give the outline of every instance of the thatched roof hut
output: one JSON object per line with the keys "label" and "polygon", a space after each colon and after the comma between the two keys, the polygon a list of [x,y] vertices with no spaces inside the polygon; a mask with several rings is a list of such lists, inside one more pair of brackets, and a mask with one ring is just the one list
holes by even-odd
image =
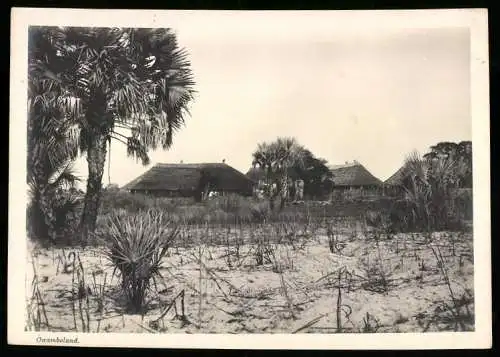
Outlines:
{"label": "thatched roof hut", "polygon": [[[252,167],[247,171],[246,175],[248,178],[255,182],[259,182],[259,180],[265,180],[266,178],[266,174],[263,168],[259,167]],[[299,175],[296,170],[292,167],[291,166],[288,170],[288,174],[290,178],[295,179],[301,178],[299,176]]]}
{"label": "thatched roof hut", "polygon": [[182,163],[180,164],[157,164],[149,170],[123,187],[125,189],[132,192],[139,192],[151,194],[170,196],[195,196],[209,186],[211,190],[221,192],[230,192],[248,196],[252,194],[253,187],[255,183],[242,173],[230,166],[224,163],[204,163],[186,164]]}
{"label": "thatched roof hut", "polygon": [[258,180],[265,180],[266,176],[264,171],[262,168],[258,167],[252,167],[247,171],[246,176],[253,181],[258,182],[260,181]]}
{"label": "thatched roof hut", "polygon": [[384,186],[397,186],[401,185],[404,175],[405,170],[405,166],[403,166],[400,168],[392,175],[386,180],[384,182]]}
{"label": "thatched roof hut", "polygon": [[333,180],[336,188],[352,188],[373,187],[377,187],[382,185],[382,181],[377,178],[373,175],[361,164],[356,161],[352,163],[347,163],[343,165],[333,165],[329,167],[333,175]]}

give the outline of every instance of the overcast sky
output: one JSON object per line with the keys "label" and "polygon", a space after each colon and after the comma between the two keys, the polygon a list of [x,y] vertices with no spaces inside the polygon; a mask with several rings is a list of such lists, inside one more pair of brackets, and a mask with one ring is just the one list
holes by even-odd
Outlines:
{"label": "overcast sky", "polygon": [[[179,43],[189,51],[198,92],[185,126],[174,138],[174,145],[170,150],[151,153],[152,164],[146,167],[126,156],[125,146],[118,142],[112,143],[110,181],[121,186],[144,172],[156,163],[221,162],[224,158],[228,164],[245,173],[251,165],[251,155],[259,142],[272,140],[279,136],[293,136],[317,156],[327,159],[331,165],[357,160],[380,179],[385,180],[401,166],[406,155],[414,149],[424,153],[429,146],[441,141],[471,140],[470,75],[470,52],[469,33],[466,28],[417,29],[376,31],[359,29],[341,30],[322,21],[311,21],[304,27],[292,21],[245,22],[216,21],[202,30],[188,21],[176,25]],[[86,175],[86,160],[78,160],[76,167],[84,179]],[[108,184],[107,166],[102,183]]]}

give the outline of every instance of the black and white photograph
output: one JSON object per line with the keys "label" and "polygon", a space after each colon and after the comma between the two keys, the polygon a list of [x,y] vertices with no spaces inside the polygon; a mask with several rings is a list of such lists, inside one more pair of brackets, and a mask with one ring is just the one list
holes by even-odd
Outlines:
{"label": "black and white photograph", "polygon": [[9,212],[8,338],[11,344],[93,346],[215,348],[413,348],[487,348],[491,346],[491,304],[488,43],[487,11],[483,9],[354,11],[196,11],[53,9],[17,8],[12,11]]}

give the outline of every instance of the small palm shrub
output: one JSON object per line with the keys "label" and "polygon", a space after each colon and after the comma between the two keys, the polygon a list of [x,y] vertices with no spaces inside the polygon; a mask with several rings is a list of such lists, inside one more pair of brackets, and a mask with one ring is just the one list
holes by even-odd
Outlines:
{"label": "small palm shrub", "polygon": [[393,225],[397,226],[400,230],[411,231],[449,230],[463,229],[464,217],[467,216],[467,200],[459,198],[460,179],[463,175],[464,167],[463,163],[453,157],[428,159],[420,158],[418,154],[414,153],[407,158],[402,186],[404,197],[393,205],[390,215]]}
{"label": "small palm shrub", "polygon": [[83,204],[83,194],[77,190],[73,189],[66,190],[58,189],[54,197],[53,208],[55,219],[56,233],[59,241],[64,244],[80,243],[73,240],[77,235]]}
{"label": "small palm shrub", "polygon": [[364,215],[364,217],[366,225],[380,231],[388,231],[390,226],[389,222],[389,218],[388,216],[384,211],[380,210],[377,211],[373,210],[368,210]]}
{"label": "small palm shrub", "polygon": [[127,310],[132,313],[139,313],[143,311],[146,305],[147,294],[152,288],[157,286],[157,279],[162,277],[160,271],[162,264],[162,260],[175,239],[179,231],[178,226],[167,219],[165,214],[161,211],[150,209],[146,211],[134,214],[110,214],[101,233],[101,238],[107,243],[106,255],[115,268],[115,272],[118,271],[121,277],[121,286],[127,302]]}
{"label": "small palm shrub", "polygon": [[[76,189],[69,189],[58,188],[46,191],[46,196],[47,208],[42,209],[39,199],[35,198],[31,200],[27,207],[27,228],[28,236],[44,245],[63,244],[70,243],[71,238],[75,236],[78,229],[79,219],[83,201],[83,195]],[[52,226],[48,226],[46,216],[51,215]]]}

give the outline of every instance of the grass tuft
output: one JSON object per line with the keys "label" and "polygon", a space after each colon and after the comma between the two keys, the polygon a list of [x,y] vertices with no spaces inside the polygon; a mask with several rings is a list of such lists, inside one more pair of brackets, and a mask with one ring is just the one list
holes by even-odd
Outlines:
{"label": "grass tuft", "polygon": [[175,239],[179,231],[178,226],[166,219],[162,211],[150,210],[132,215],[111,215],[108,219],[104,230],[101,234],[107,245],[106,255],[121,276],[121,286],[127,302],[127,311],[133,313],[139,313],[144,311],[148,291],[156,284],[156,279],[162,278],[160,271],[162,266],[162,260]]}

